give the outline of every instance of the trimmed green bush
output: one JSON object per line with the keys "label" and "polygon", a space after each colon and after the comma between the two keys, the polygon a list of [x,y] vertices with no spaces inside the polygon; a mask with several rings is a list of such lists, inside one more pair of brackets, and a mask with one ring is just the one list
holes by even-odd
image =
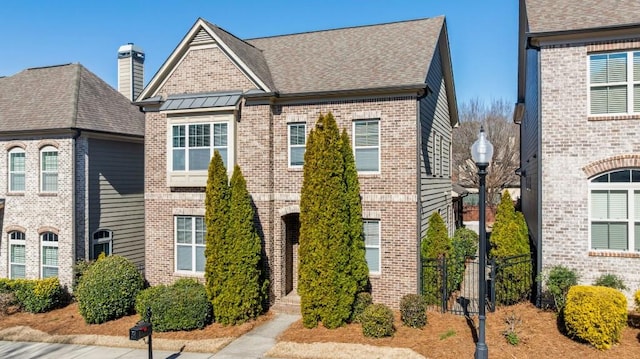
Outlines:
{"label": "trimmed green bush", "polygon": [[367,292],[361,292],[357,294],[357,295],[353,305],[353,309],[351,314],[350,321],[354,323],[359,323],[361,315],[367,307],[373,303],[371,294]]}
{"label": "trimmed green bush", "polygon": [[595,286],[602,286],[611,288],[619,290],[627,290],[628,288],[624,283],[623,279],[614,274],[604,274],[598,277],[594,283]]}
{"label": "trimmed green bush", "polygon": [[477,254],[479,241],[478,238],[479,237],[477,233],[469,228],[462,227],[455,230],[453,239],[452,240],[452,246],[460,248],[460,252],[463,254],[465,258],[475,258]]}
{"label": "trimmed green bush", "polygon": [[88,324],[98,324],[124,316],[132,313],[137,295],[144,285],[142,276],[133,263],[121,256],[113,255],[97,261],[85,272],[81,279],[75,294],[78,301],[80,313]]}
{"label": "trimmed green bush", "polygon": [[423,328],[427,323],[427,317],[426,313],[427,305],[423,297],[417,294],[407,294],[402,297],[400,304],[401,319],[404,325],[413,328]]}
{"label": "trimmed green bush", "polygon": [[185,330],[201,329],[212,322],[212,307],[205,290],[205,286],[192,279],[181,279],[169,286],[163,285],[153,286],[142,291],[137,295],[135,309],[142,319],[146,319],[147,308],[151,309],[151,319],[154,331],[163,332]]}
{"label": "trimmed green bush", "polygon": [[95,261],[87,260],[82,259],[84,260],[78,260],[73,267],[74,280],[73,281],[72,286],[72,290],[75,292],[82,276],[83,276],[86,271]]}
{"label": "trimmed green bush", "polygon": [[59,282],[57,277],[33,280],[22,279],[16,280],[11,286],[19,304],[25,311],[32,313],[42,313],[58,307],[63,303],[64,295],[64,291]]}
{"label": "trimmed green bush", "polygon": [[[446,225],[438,212],[434,211],[429,217],[427,233],[421,242],[421,255],[424,263],[429,259],[429,265],[422,268],[422,272],[423,294],[428,305],[440,304],[442,294],[441,290],[442,284],[442,268],[433,260],[440,260],[446,257],[449,264],[447,265],[448,269],[455,269],[448,266],[452,265],[457,268],[457,272],[459,272],[459,266],[456,266],[454,261],[450,261],[451,240],[448,236]],[[448,286],[451,292],[454,284],[452,281],[457,279],[450,275]]]}
{"label": "trimmed green bush", "polygon": [[395,331],[393,324],[393,313],[390,308],[382,304],[372,304],[365,309],[361,316],[363,335],[367,337],[378,338],[392,336]]}
{"label": "trimmed green bush", "polygon": [[553,307],[557,312],[561,312],[565,305],[566,301],[566,296],[570,288],[578,284],[578,274],[573,270],[560,265],[551,268],[547,274],[541,277],[546,288],[545,295],[549,297],[553,300]]}
{"label": "trimmed green bush", "polygon": [[575,285],[568,290],[564,312],[564,320],[568,335],[591,344],[598,349],[608,349],[620,340],[622,331],[627,326],[627,299],[620,291],[609,287]]}
{"label": "trimmed green bush", "polygon": [[455,232],[454,236],[451,240],[451,249],[447,260],[448,290],[449,293],[458,290],[464,278],[465,266],[466,260],[469,258],[475,258],[478,247],[478,235],[472,230],[465,228],[458,228]]}

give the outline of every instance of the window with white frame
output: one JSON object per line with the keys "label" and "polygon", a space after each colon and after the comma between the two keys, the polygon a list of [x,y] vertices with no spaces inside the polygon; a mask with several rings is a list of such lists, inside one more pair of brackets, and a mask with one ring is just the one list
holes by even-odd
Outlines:
{"label": "window with white frame", "polygon": [[590,185],[590,217],[591,249],[596,250],[629,251],[634,252],[640,251],[640,169],[624,169],[603,174],[591,180]]}
{"label": "window with white frame", "polygon": [[203,217],[195,216],[176,216],[174,225],[175,231],[175,265],[176,271],[199,273],[203,273],[205,266],[205,242],[206,230]]}
{"label": "window with white frame", "polygon": [[304,155],[306,147],[306,123],[289,123],[288,126],[288,149],[289,167],[299,167],[303,166],[304,162]]}
{"label": "window with white frame", "polygon": [[381,261],[380,238],[380,220],[366,219],[363,222],[365,245],[365,256],[370,273],[377,274],[381,272]]}
{"label": "window with white frame", "polygon": [[40,235],[41,241],[41,278],[56,277],[58,274],[58,235],[52,232],[45,232]]}
{"label": "window with white frame", "polygon": [[17,147],[13,147],[9,152],[9,192],[21,192],[25,191],[25,153],[24,149]]}
{"label": "window with white frame", "polygon": [[40,182],[42,192],[57,192],[58,188],[58,149],[52,146],[45,146],[40,152],[41,171]]}
{"label": "window with white frame", "polygon": [[590,114],[596,115],[605,114],[617,114],[640,113],[640,52],[618,52],[616,53],[607,53],[593,54],[589,56],[589,78]]}
{"label": "window with white frame", "polygon": [[107,230],[97,230],[93,235],[92,259],[96,259],[102,252],[107,256],[112,254],[113,231]]}
{"label": "window with white frame", "polygon": [[26,270],[26,248],[25,233],[20,231],[13,231],[8,233],[10,253],[9,256],[9,278],[25,278]]}
{"label": "window with white frame", "polygon": [[369,119],[367,120],[357,120],[353,122],[354,144],[354,154],[356,166],[358,172],[380,172],[380,136],[379,119]]}

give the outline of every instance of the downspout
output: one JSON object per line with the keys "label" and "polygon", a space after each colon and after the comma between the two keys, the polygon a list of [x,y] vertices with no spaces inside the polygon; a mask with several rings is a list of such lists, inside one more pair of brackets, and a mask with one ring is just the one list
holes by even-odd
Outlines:
{"label": "downspout", "polygon": [[76,258],[77,254],[77,228],[76,215],[78,207],[77,202],[76,186],[77,182],[76,163],[77,159],[76,140],[80,137],[81,133],[80,129],[75,129],[75,133],[72,137],[72,155],[71,172],[73,177],[71,190],[72,194],[73,207],[72,214],[72,248],[74,259],[73,257],[74,262],[79,258]]}
{"label": "downspout", "polygon": [[421,159],[422,143],[421,108],[420,103],[430,92],[427,84],[425,88],[417,93],[416,104],[416,154],[416,208],[416,256],[417,290],[417,294],[421,294],[422,290],[422,269],[421,246],[421,220],[422,216],[421,189]]}
{"label": "downspout", "polygon": [[[542,272],[542,180],[542,158],[541,154],[542,148],[542,112],[541,89],[541,70],[540,47],[535,48],[537,56],[537,68],[536,70],[538,78],[537,85],[537,114],[538,112],[537,131],[538,135],[537,138],[537,185],[538,189],[537,194],[537,224],[536,222],[537,242],[536,265],[539,272]],[[537,301],[538,308],[542,306],[542,283],[538,282],[536,287]]]}

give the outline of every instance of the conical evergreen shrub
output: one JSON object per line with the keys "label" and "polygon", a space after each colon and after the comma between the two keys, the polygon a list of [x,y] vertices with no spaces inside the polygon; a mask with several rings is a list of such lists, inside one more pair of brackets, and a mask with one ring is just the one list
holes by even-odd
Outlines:
{"label": "conical evergreen shrub", "polygon": [[443,276],[442,269],[440,266],[440,261],[447,257],[451,248],[451,240],[448,235],[447,228],[440,214],[436,210],[429,216],[427,232],[421,243],[421,253],[423,265],[422,274],[422,283],[424,297],[427,304],[432,305],[439,304],[442,296]]}

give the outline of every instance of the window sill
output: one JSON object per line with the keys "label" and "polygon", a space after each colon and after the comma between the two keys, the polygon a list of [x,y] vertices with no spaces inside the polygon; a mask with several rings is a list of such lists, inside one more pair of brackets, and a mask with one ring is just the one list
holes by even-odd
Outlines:
{"label": "window sill", "polygon": [[594,251],[592,250],[587,254],[591,257],[609,257],[630,258],[640,258],[640,252],[612,252]]}
{"label": "window sill", "polygon": [[292,167],[290,166],[286,169],[290,172],[303,172],[303,168],[302,166]]}
{"label": "window sill", "polygon": [[636,120],[640,119],[640,114],[615,114],[611,115],[601,114],[599,115],[588,115],[588,120],[591,121],[605,121],[626,120]]}
{"label": "window sill", "polygon": [[5,195],[10,196],[25,196],[25,192],[9,192]]}
{"label": "window sill", "polygon": [[373,273],[369,273],[369,277],[373,279],[380,279],[382,277],[381,272],[371,272]]}
{"label": "window sill", "polygon": [[175,271],[174,274],[176,276],[185,277],[204,278],[204,272],[195,272],[179,271]]}
{"label": "window sill", "polygon": [[56,192],[42,192],[38,193],[38,196],[43,197],[57,197],[58,195],[58,193]]}
{"label": "window sill", "polygon": [[381,175],[381,173],[379,172],[358,172],[358,177],[380,177]]}

